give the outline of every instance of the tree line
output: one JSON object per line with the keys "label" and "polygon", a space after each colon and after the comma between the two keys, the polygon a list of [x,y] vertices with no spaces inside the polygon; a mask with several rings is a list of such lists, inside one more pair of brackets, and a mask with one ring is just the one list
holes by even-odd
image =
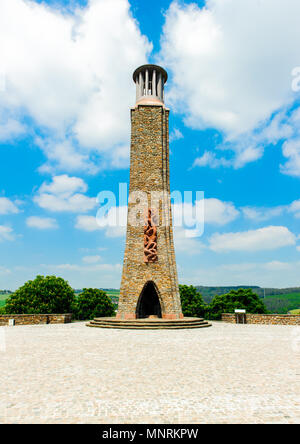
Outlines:
{"label": "tree line", "polygon": [[[105,291],[93,288],[84,288],[80,294],[76,294],[67,281],[60,277],[52,276],[38,276],[34,279],[27,282],[7,298],[5,306],[0,309],[0,313],[5,314],[45,314],[72,313],[74,319],[81,320],[91,319],[95,317],[109,317],[114,316],[118,305],[107,295]],[[183,314],[187,317],[202,317],[212,320],[216,320],[221,319],[222,313],[233,313],[235,309],[246,309],[248,313],[267,313],[267,310],[263,302],[256,293],[253,292],[252,288],[241,288],[234,290],[222,295],[215,295],[212,299],[210,303],[205,302],[200,292],[194,286],[180,285],[179,287]]]}

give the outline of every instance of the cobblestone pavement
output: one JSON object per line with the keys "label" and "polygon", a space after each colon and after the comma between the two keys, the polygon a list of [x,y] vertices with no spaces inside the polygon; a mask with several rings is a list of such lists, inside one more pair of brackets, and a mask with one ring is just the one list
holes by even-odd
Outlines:
{"label": "cobblestone pavement", "polygon": [[86,327],[84,323],[32,326],[0,327],[1,373],[0,422],[7,423],[218,423],[300,423],[300,327],[287,326],[233,325],[215,322],[211,328],[194,330],[160,331],[141,331],[94,329]]}

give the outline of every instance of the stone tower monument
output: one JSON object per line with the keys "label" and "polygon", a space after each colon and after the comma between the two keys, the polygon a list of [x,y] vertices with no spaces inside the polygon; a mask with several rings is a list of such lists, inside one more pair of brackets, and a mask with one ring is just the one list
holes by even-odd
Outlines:
{"label": "stone tower monument", "polygon": [[169,170],[169,111],[164,104],[164,86],[168,76],[164,69],[155,65],[145,65],[137,68],[133,75],[133,79],[136,85],[136,104],[131,110],[130,194],[128,208],[127,235],[122,278],[117,318],[126,320],[151,317],[149,318],[178,319],[183,318],[180,300],[174,247],[170,195]]}
{"label": "stone tower monument", "polygon": [[167,72],[157,65],[145,65],[138,68],[132,76],[136,86],[136,104],[131,110],[130,190],[128,204],[127,234],[118,311],[116,317],[98,317],[86,324],[90,327],[127,329],[160,329],[199,328],[212,326],[202,318],[190,317],[183,317],[178,284],[173,238],[169,175],[169,111],[164,104],[164,86],[167,80]]}

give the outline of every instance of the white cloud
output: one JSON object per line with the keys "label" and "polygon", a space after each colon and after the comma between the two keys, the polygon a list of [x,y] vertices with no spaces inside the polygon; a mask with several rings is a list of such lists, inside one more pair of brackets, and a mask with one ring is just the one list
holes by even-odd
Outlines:
{"label": "white cloud", "polygon": [[205,247],[203,243],[198,240],[200,239],[193,237],[188,236],[188,231],[181,227],[175,227],[173,233],[174,231],[174,242],[175,252],[178,253],[183,253],[189,255],[196,255],[202,252]]}
{"label": "white cloud", "polygon": [[31,216],[26,219],[26,223],[28,227],[40,229],[41,230],[54,229],[58,228],[58,225],[55,219],[35,216]]}
{"label": "white cloud", "polygon": [[286,208],[285,206],[279,206],[277,207],[270,208],[256,207],[243,207],[242,210],[244,217],[251,220],[260,221],[264,221],[282,215],[282,214]]}
{"label": "white cloud", "polygon": [[207,198],[207,199],[196,201],[195,204],[189,203],[184,203],[182,204],[176,203],[172,205],[173,215],[173,226],[178,227],[195,228],[196,222],[201,226],[207,224],[220,225],[224,225],[236,219],[240,213],[231,202],[224,202],[215,198]]}
{"label": "white cloud", "polygon": [[278,261],[279,260],[274,260],[263,265],[263,266],[266,270],[275,271],[285,271],[290,269],[290,263],[286,262]]}
{"label": "white cloud", "polygon": [[300,245],[296,247],[297,251],[299,251],[300,253]]}
{"label": "white cloud", "polygon": [[282,205],[274,207],[250,207],[252,206],[242,207],[241,209],[245,218],[256,221],[263,221],[277,217],[281,216],[284,214],[288,214],[292,213],[295,218],[300,218],[300,200],[297,200],[287,205]]}
{"label": "white cloud", "polygon": [[11,241],[15,239],[15,237],[13,233],[13,229],[11,227],[0,225],[0,242],[5,241]]}
{"label": "white cloud", "polygon": [[[17,120],[15,118],[9,117],[3,118],[3,116],[0,116],[0,142],[10,142],[21,136],[25,134],[26,130],[26,127]],[[1,95],[1,90],[0,93]]]}
{"label": "white cloud", "polygon": [[114,226],[112,227],[108,227],[105,231],[105,233],[106,237],[113,238],[124,238],[126,234],[126,226]]}
{"label": "white cloud", "polygon": [[283,226],[269,226],[259,229],[242,232],[219,234],[221,233],[216,233],[211,236],[209,240],[210,245],[210,249],[216,252],[239,251],[247,251],[251,252],[256,251],[273,250],[279,248],[296,244],[296,236]]}
{"label": "white cloud", "polygon": [[247,163],[255,161],[261,158],[263,154],[263,148],[260,146],[254,146],[250,144],[250,146],[244,146],[244,143],[242,144],[239,143],[235,148],[236,152],[236,157],[233,161],[233,167],[237,169],[241,168],[247,164]]}
{"label": "white cloud", "polygon": [[194,162],[193,167],[197,166],[202,167],[208,166],[211,168],[218,168],[222,166],[229,166],[231,165],[231,161],[221,157],[218,158],[214,152],[209,151],[205,151],[203,155],[200,157],[196,158]]}
{"label": "white cloud", "polygon": [[[294,116],[298,109],[289,116],[283,111],[279,112],[267,123],[265,122],[253,131],[249,131],[235,140],[228,139],[215,147],[218,153],[223,152],[227,150],[234,153],[233,157],[223,157],[212,151],[205,151],[203,155],[195,159],[193,167],[197,166],[202,167],[209,166],[210,168],[231,167],[236,169],[241,168],[250,162],[256,161],[263,156],[265,146],[270,144],[275,145],[279,142],[287,138],[295,138],[300,133],[299,124],[297,126]],[[286,168],[287,164],[281,166],[281,171],[286,174],[291,174]],[[282,149],[284,154],[285,142]],[[284,157],[290,157],[288,154]]]}
{"label": "white cloud", "polygon": [[95,199],[86,196],[82,194],[76,194],[66,197],[53,195],[44,193],[35,197],[35,202],[42,208],[46,209],[53,212],[86,212],[94,208],[96,204]]}
{"label": "white cloud", "polygon": [[[21,0],[0,0],[0,41],[6,42],[0,51],[1,65],[5,67],[5,87],[1,95],[1,110],[13,116],[22,115],[29,116],[52,143],[39,144],[49,159],[43,169],[64,169],[71,171],[84,169],[89,172],[94,172],[93,157],[100,155],[106,165],[119,168],[119,162],[124,163],[125,152],[117,147],[128,145],[130,129],[129,107],[134,104],[135,90],[132,78],[132,71],[139,65],[145,63],[152,46],[139,30],[137,22],[132,17],[127,0],[90,0],[87,7],[78,7],[68,13],[43,3]],[[20,133],[22,124],[18,119],[6,124],[7,128],[1,132],[12,134]]]}
{"label": "white cloud", "polygon": [[[178,112],[184,115],[186,125],[195,129],[216,128],[223,133],[224,141],[217,149],[228,150],[233,153],[232,161],[208,151],[196,161],[195,165],[204,166],[209,165],[215,168],[221,166],[232,166],[236,169],[263,156],[264,145],[293,137],[298,125],[290,119],[288,123],[282,110],[291,105],[297,96],[292,90],[292,68],[299,65],[299,50],[300,30],[298,20],[300,13],[300,3],[294,0],[242,0],[207,0],[205,7],[200,7],[195,3],[173,2],[167,12],[162,41],[162,47],[159,59],[172,73],[173,79],[168,99]],[[288,174],[298,175],[298,145],[284,147],[284,156],[291,158],[291,162],[282,170]],[[297,161],[297,168],[291,165]]]}
{"label": "white cloud", "polygon": [[300,217],[300,200],[296,200],[298,201],[294,201],[289,207],[289,212],[293,213],[295,218],[299,219]]}
{"label": "white cloud", "polygon": [[51,184],[43,183],[40,189],[40,192],[44,192],[54,194],[60,194],[69,195],[76,192],[76,191],[85,192],[87,191],[87,186],[83,179],[76,177],[71,177],[67,175],[62,175],[60,176],[53,176]]}
{"label": "white cloud", "polygon": [[280,112],[274,116],[269,125],[264,128],[261,133],[260,137],[267,143],[276,143],[277,141],[287,139],[293,135],[293,121],[289,121],[286,116],[284,112]]}
{"label": "white cloud", "polygon": [[81,193],[87,192],[87,185],[81,178],[75,177],[71,177],[67,175],[63,175],[59,176],[53,176],[51,184],[43,183],[34,199],[35,202],[42,208],[54,212],[87,212],[94,208],[97,203],[96,198],[91,198]]}
{"label": "white cloud", "polygon": [[14,203],[10,200],[9,199],[4,197],[0,197],[0,213],[1,215],[10,214],[14,214],[19,213],[19,210],[15,203]]}
{"label": "white cloud", "polygon": [[281,172],[288,175],[298,177],[300,177],[300,138],[293,140],[287,141],[283,144],[282,151],[284,156],[288,159],[285,164],[281,165]]}
{"label": "white cloud", "polygon": [[228,202],[224,202],[218,199],[214,198],[205,199],[204,205],[205,211],[205,223],[220,225],[224,225],[235,220],[239,216],[239,212],[232,203]]}
{"label": "white cloud", "polygon": [[173,131],[171,131],[169,138],[170,143],[172,143],[173,142],[181,139],[185,137],[183,136],[182,132],[179,129],[175,128],[174,127]]}
{"label": "white cloud", "polygon": [[296,177],[300,177],[300,106],[293,111],[288,119],[288,123],[293,127],[293,132],[292,137],[283,144],[282,149],[283,156],[287,159],[286,163],[281,165],[281,173],[289,175]]}
{"label": "white cloud", "polygon": [[[124,145],[124,144],[117,146],[114,147],[114,152],[111,158],[110,160],[109,158],[110,165],[112,168],[119,169],[128,168],[130,163],[130,147],[129,143]],[[102,168],[109,167],[108,163],[103,162],[102,167]]]}
{"label": "white cloud", "polygon": [[88,264],[94,264],[100,261],[101,259],[102,258],[98,255],[93,255],[95,256],[84,256],[82,259],[82,261]]}
{"label": "white cloud", "polygon": [[77,217],[75,226],[76,228],[84,231],[91,232],[101,230],[105,231],[105,236],[110,238],[119,237],[124,237],[126,233],[127,219],[127,206],[123,206],[119,207],[111,207],[108,212],[105,216],[97,215],[97,217],[93,216],[80,215]]}
{"label": "white cloud", "polygon": [[60,141],[44,140],[40,138],[36,138],[36,143],[45,153],[48,159],[48,161],[39,168],[39,172],[44,173],[52,173],[58,170],[64,170],[69,172],[78,171],[85,171],[91,174],[97,173],[98,169],[89,158],[89,154],[78,152],[70,140],[66,140]]}
{"label": "white cloud", "polygon": [[100,230],[100,228],[97,222],[97,220],[95,216],[91,216],[79,215],[76,220],[76,224],[75,226],[76,228],[84,231],[91,232],[95,231]]}

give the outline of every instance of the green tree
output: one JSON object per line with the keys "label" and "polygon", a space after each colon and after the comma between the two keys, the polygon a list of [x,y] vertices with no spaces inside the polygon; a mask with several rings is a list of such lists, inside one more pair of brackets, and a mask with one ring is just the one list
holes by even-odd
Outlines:
{"label": "green tree", "polygon": [[182,308],[183,315],[187,317],[205,317],[206,307],[207,307],[203,300],[202,296],[197,290],[194,286],[180,285],[179,284],[179,288]]}
{"label": "green tree", "polygon": [[267,310],[264,304],[257,294],[252,291],[252,289],[241,289],[236,290],[232,290],[228,293],[223,295],[216,295],[213,299],[209,306],[208,313],[208,318],[214,320],[221,319],[222,313],[233,313],[235,309],[245,309],[249,313],[261,313],[259,314],[267,313]]}
{"label": "green tree", "polygon": [[32,281],[28,281],[6,300],[5,309],[5,313],[10,314],[44,314],[67,313],[72,312],[72,307],[74,303],[75,296],[73,290],[70,286],[67,281],[59,277],[53,276],[38,276]]}
{"label": "green tree", "polygon": [[103,290],[90,288],[88,289],[83,289],[83,291],[77,298],[75,305],[75,315],[76,319],[83,320],[92,319],[96,317],[111,317],[115,315],[115,308],[111,300]]}

